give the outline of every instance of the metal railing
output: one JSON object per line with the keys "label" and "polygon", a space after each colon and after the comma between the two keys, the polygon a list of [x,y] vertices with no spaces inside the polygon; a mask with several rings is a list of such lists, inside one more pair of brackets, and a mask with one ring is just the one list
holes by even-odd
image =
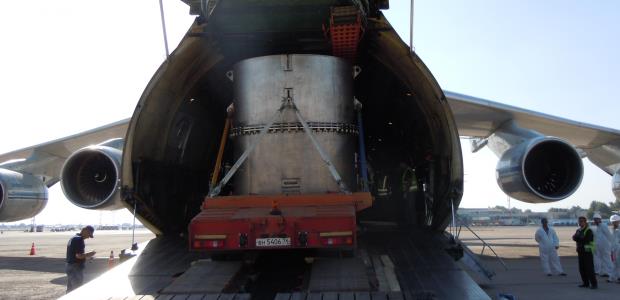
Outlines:
{"label": "metal railing", "polygon": [[468,229],[476,238],[482,242],[483,246],[480,255],[483,255],[486,248],[488,247],[503,266],[508,271],[508,267],[498,254],[494,251],[493,247],[489,244],[472,230],[468,225],[464,224],[460,224],[456,235],[456,239],[458,240],[462,227],[464,227]]}

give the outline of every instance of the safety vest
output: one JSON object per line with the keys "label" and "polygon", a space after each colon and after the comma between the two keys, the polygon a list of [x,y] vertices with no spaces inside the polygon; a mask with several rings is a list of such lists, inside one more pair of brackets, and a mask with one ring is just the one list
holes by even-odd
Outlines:
{"label": "safety vest", "polygon": [[401,177],[401,181],[402,189],[403,192],[414,192],[418,190],[417,180],[415,172],[415,170],[411,168],[406,168]]}
{"label": "safety vest", "polygon": [[385,197],[389,195],[389,191],[387,185],[387,176],[384,176],[383,178],[382,185],[377,188],[377,196],[381,197]]}
{"label": "safety vest", "polygon": [[[594,253],[595,249],[595,244],[594,240],[584,245],[584,248],[586,252]],[[589,227],[588,227],[584,230],[584,238],[586,234],[590,229]]]}

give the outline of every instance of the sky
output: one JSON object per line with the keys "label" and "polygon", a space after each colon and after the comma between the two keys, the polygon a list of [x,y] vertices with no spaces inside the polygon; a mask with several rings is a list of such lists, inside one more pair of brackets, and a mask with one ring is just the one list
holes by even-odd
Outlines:
{"label": "sky", "polygon": [[[417,0],[414,7],[414,49],[433,74],[443,89],[596,125],[620,129],[617,89],[620,83],[620,1],[447,1]],[[158,0],[58,1],[0,1],[0,129],[0,154],[93,128],[131,116],[138,100],[148,82],[165,57]],[[480,207],[507,206],[507,196],[501,192],[495,181],[496,156],[486,148],[474,154],[470,153],[468,141],[462,140],[465,169],[465,193],[460,207]],[[45,210],[37,216],[37,223],[107,223],[131,222],[129,211],[105,212],[90,211],[74,207],[64,197],[58,184],[50,189],[50,199]],[[614,199],[611,189],[611,177],[584,159],[585,172],[582,185],[574,195],[562,201],[549,204],[528,204],[515,200],[509,201],[512,207],[544,211],[551,207],[587,206],[593,200],[609,202]],[[169,46],[174,49],[193,20],[186,5],[179,0],[164,0]],[[404,40],[409,42],[409,1],[392,1],[385,14]]]}

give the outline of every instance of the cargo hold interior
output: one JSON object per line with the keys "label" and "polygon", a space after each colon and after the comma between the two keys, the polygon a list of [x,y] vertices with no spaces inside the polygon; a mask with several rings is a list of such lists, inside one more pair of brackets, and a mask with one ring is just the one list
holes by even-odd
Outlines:
{"label": "cargo hold interior", "polygon": [[[226,74],[239,61],[253,57],[284,54],[311,54],[330,55],[329,45],[297,40],[293,43],[285,36],[266,45],[245,50],[243,46],[246,39],[221,39],[215,35],[193,36],[189,34],[154,76],[140,99],[130,125],[123,157],[122,177],[123,191],[135,194],[138,218],[150,229],[159,234],[177,234],[186,232],[188,223],[200,210],[200,206],[209,190],[209,183],[215,162],[226,116],[226,109],[233,99],[233,84]],[[438,85],[430,73],[416,55],[408,56],[409,50],[383,18],[381,26],[388,26],[390,30],[373,31],[369,29],[362,43],[355,64],[362,70],[354,82],[354,95],[363,105],[363,120],[371,192],[375,198],[373,207],[367,209],[358,216],[359,221],[394,222],[404,228],[427,228],[442,230],[446,226],[452,203],[457,207],[462,194],[462,161],[458,137],[453,120],[445,111],[449,109]],[[402,176],[404,168],[415,168],[416,190],[403,198]],[[233,143],[227,143],[223,161],[231,165],[235,162]],[[378,192],[379,189],[388,189],[387,194]],[[133,208],[129,200],[126,205]]]}

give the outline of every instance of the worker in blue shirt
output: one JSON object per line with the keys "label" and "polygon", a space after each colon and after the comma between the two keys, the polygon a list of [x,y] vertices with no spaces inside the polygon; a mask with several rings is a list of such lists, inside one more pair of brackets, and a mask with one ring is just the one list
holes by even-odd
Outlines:
{"label": "worker in blue shirt", "polygon": [[81,229],[80,233],[77,234],[68,241],[66,255],[66,272],[68,281],[67,282],[67,293],[68,293],[82,285],[83,281],[83,270],[85,266],[84,264],[87,258],[91,258],[95,255],[95,251],[85,253],[85,246],[84,239],[93,238],[94,228],[90,225]]}

